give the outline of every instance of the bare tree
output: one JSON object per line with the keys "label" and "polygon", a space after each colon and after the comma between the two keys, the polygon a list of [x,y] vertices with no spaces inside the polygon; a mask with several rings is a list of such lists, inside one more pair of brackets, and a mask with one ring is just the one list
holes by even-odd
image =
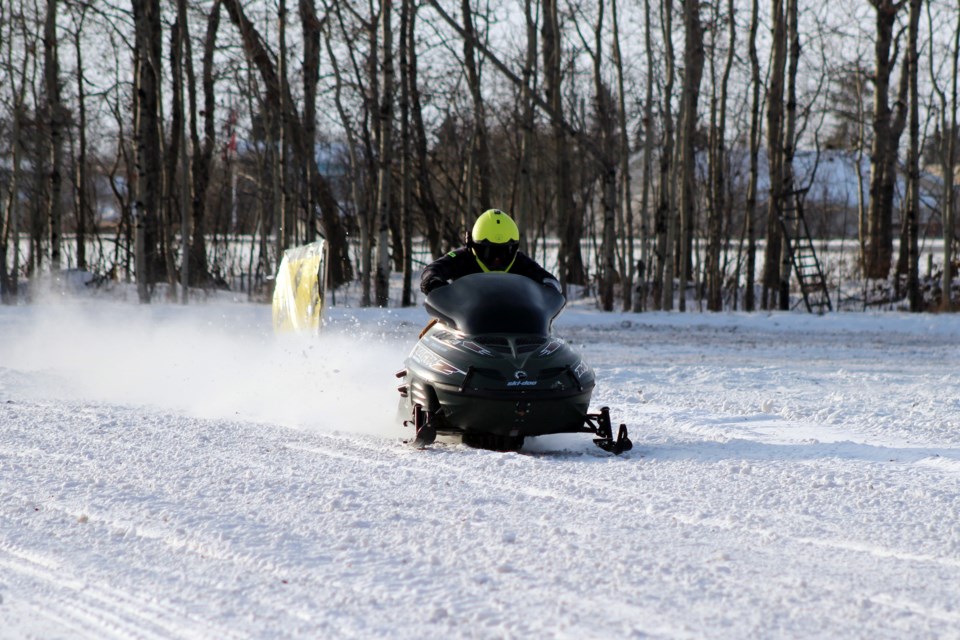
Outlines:
{"label": "bare tree", "polygon": [[135,28],[135,67],[136,71],[135,102],[135,127],[137,175],[135,205],[136,272],[139,298],[142,303],[150,303],[152,287],[163,265],[158,250],[159,216],[162,192],[162,141],[160,135],[160,114],[161,60],[160,45],[162,41],[159,0],[132,0]]}
{"label": "bare tree", "polygon": [[399,55],[400,59],[400,98],[399,102],[400,118],[400,190],[399,203],[403,241],[403,279],[401,299],[401,305],[405,307],[413,305],[413,268],[412,259],[414,230],[412,204],[412,176],[410,110],[411,81],[410,68],[410,51],[415,48],[416,43],[412,36],[411,24],[415,11],[412,0],[401,0],[400,33]]}
{"label": "bare tree", "polygon": [[673,310],[674,248],[677,224],[676,199],[676,179],[677,173],[674,168],[674,120],[672,103],[675,74],[675,58],[672,37],[673,0],[662,0],[661,4],[663,33],[665,45],[665,63],[667,76],[662,97],[662,114],[664,125],[664,139],[660,155],[660,198],[656,214],[657,252],[658,258],[654,294],[656,310]]}
{"label": "bare tree", "polygon": [[[322,23],[318,17],[314,0],[299,0],[298,6],[303,42],[303,127],[308,149],[315,150],[317,139],[317,116],[316,107],[320,68],[320,60]],[[307,187],[304,191],[304,208],[306,216],[305,242],[313,242],[316,238],[317,212],[311,189]],[[300,168],[304,185],[310,185],[314,179],[311,173],[314,168],[310,162]],[[311,155],[317,155],[312,150]]]}
{"label": "bare tree", "polygon": [[[360,242],[359,271],[361,290],[360,306],[369,307],[372,303],[373,246],[373,224],[376,207],[376,195],[372,183],[376,176],[375,127],[371,127],[371,121],[376,117],[377,107],[375,94],[378,83],[375,60],[378,42],[372,8],[370,18],[359,19],[359,27],[353,28],[345,15],[346,9],[340,2],[325,5],[326,14],[333,16],[325,41],[334,81],[334,102],[346,140],[346,149],[350,172],[350,199],[353,204]],[[348,54],[342,66],[334,47],[334,25],[342,40]],[[348,103],[351,87],[360,98],[358,107],[351,111]],[[365,37],[369,47],[365,53],[368,63],[363,65],[358,43]]]}
{"label": "bare tree", "polygon": [[[728,0],[727,7],[728,42],[727,56],[723,71],[718,94],[715,81],[713,85],[713,105],[711,109],[710,181],[707,230],[707,245],[705,271],[707,290],[707,308],[712,311],[722,311],[722,301],[723,275],[720,262],[725,204],[727,200],[725,183],[727,94],[731,70],[733,65],[736,37],[735,11],[733,0]],[[715,31],[720,27],[720,5],[716,4],[714,11],[714,19]],[[712,78],[716,78],[714,67],[717,34],[713,33],[714,53],[711,57]]]}
{"label": "bare tree", "polygon": [[761,140],[761,82],[759,58],[757,48],[757,38],[759,26],[759,0],[752,0],[751,20],[749,35],[749,51],[752,95],[751,103],[749,151],[749,172],[744,225],[747,245],[745,294],[744,307],[746,311],[754,311],[756,307],[755,295],[756,243],[755,223],[757,212],[757,198],[759,174],[758,159]]}
{"label": "bare tree", "polygon": [[[164,240],[167,278],[170,285],[169,295],[174,298],[177,276],[174,260],[173,233],[174,210],[179,210],[184,261],[181,268],[189,271],[186,247],[189,236],[189,213],[187,209],[190,189],[189,173],[180,170],[187,167],[186,124],[188,103],[185,94],[185,75],[184,71],[186,52],[185,42],[188,38],[187,14],[185,0],[177,0],[177,16],[171,28],[170,58],[172,87],[170,136],[166,156],[165,180],[166,184],[165,190],[167,202],[164,229]],[[188,294],[184,291],[184,301]]]}
{"label": "bare tree", "polygon": [[616,121],[612,96],[603,76],[603,50],[604,4],[602,0],[597,5],[598,10],[594,29],[592,46],[581,33],[584,47],[592,61],[594,86],[594,115],[596,122],[597,145],[599,152],[597,163],[599,169],[602,237],[598,262],[600,303],[601,308],[606,311],[613,311],[615,282],[618,276],[616,262],[617,210],[617,169],[618,165],[615,135]]}
{"label": "bare tree", "polygon": [[61,264],[63,206],[62,195],[63,180],[62,176],[65,121],[65,109],[62,103],[57,23],[58,5],[57,0],[47,0],[43,42],[44,60],[44,83],[46,102],[45,108],[47,131],[49,138],[48,214],[49,220],[51,268],[54,272],[59,271]]}
{"label": "bare tree", "polygon": [[922,0],[910,0],[906,71],[909,75],[909,142],[907,170],[908,176],[908,195],[906,220],[907,232],[907,275],[908,297],[910,310],[916,312],[922,309],[922,298],[919,285],[919,251],[918,244],[920,193],[920,166],[919,161],[920,147],[918,78],[919,74],[919,22],[922,9]]}
{"label": "bare tree", "polygon": [[[409,53],[407,80],[409,86],[411,138],[413,161],[414,198],[423,215],[426,237],[432,255],[439,255],[443,244],[453,245],[458,242],[458,232],[449,222],[449,218],[443,216],[434,193],[433,185],[429,175],[428,136],[423,117],[423,103],[419,86],[419,66],[416,46],[410,46]],[[416,43],[416,27],[419,17],[419,5],[416,5],[410,15],[408,25],[409,31],[408,38],[411,43]]]}
{"label": "bare tree", "polygon": [[[25,40],[29,32],[23,15],[17,16],[10,14],[6,22],[0,20],[0,27],[7,27],[5,46],[3,61],[9,80],[7,84],[11,91],[12,129],[10,137],[11,171],[6,197],[0,194],[3,201],[0,205],[4,213],[0,239],[0,301],[7,303],[16,302],[19,290],[19,274],[21,266],[20,238],[23,209],[19,195],[22,183],[21,165],[25,147],[23,122],[26,116],[26,103],[29,69],[36,66],[35,46],[24,46],[19,66],[14,59],[14,41],[18,27]],[[7,272],[7,260],[8,246],[12,251],[12,268]]]}
{"label": "bare tree", "polygon": [[[318,172],[316,156],[313,149],[308,147],[301,120],[293,108],[293,100],[289,92],[289,82],[281,82],[276,66],[260,34],[247,16],[240,0],[223,0],[223,5],[241,36],[246,54],[255,66],[263,82],[267,97],[267,104],[290,131],[288,137],[297,163],[301,166],[309,165],[312,179],[307,188],[311,189],[311,200],[317,203],[322,214],[323,228],[330,250],[330,283],[335,286],[348,282],[352,277],[352,269],[349,258],[345,231],[339,208],[331,186],[327,179]],[[281,106],[284,118],[279,118]]]}
{"label": "bare tree", "polygon": [[74,156],[74,206],[77,268],[81,270],[87,269],[86,245],[87,241],[88,223],[92,221],[89,182],[89,168],[87,128],[87,80],[84,68],[84,48],[82,44],[82,35],[88,8],[85,4],[71,9],[74,25],[73,42],[76,61],[76,74],[77,108],[76,112],[77,146]]}
{"label": "bare tree", "polygon": [[574,210],[570,164],[571,146],[568,141],[563,114],[562,77],[562,52],[558,0],[543,0],[542,54],[545,83],[545,97],[550,110],[555,171],[555,207],[559,236],[559,274],[563,288],[570,284],[586,285],[585,273],[580,244],[582,233],[582,215],[578,215]]}
{"label": "bare tree", "polygon": [[[939,128],[939,156],[943,178],[942,209],[942,217],[944,252],[943,269],[941,279],[941,310],[948,311],[953,310],[952,285],[954,274],[954,249],[956,193],[955,185],[958,96],[958,59],[960,59],[960,3],[954,15],[957,20],[952,36],[952,46],[949,51],[950,75],[950,98],[939,84],[935,68],[934,46],[928,46],[931,83],[937,95],[940,115]],[[934,20],[931,8],[932,3],[927,2],[929,32],[934,34]]]}
{"label": "bare tree", "polygon": [[[640,213],[642,242],[641,256],[637,277],[641,284],[634,299],[633,310],[644,311],[646,304],[648,274],[650,267],[650,253],[651,235],[656,239],[656,219],[651,226],[649,206],[652,181],[652,172],[654,137],[654,83],[655,79],[652,37],[653,28],[651,23],[650,0],[644,0],[644,44],[647,64],[644,109],[642,122],[644,139]],[[655,300],[654,306],[659,308],[659,300]],[[658,264],[663,264],[661,259]],[[629,181],[629,175],[625,178]]]}
{"label": "bare tree", "polygon": [[[632,309],[634,250],[634,224],[632,208],[630,165],[630,146],[627,119],[622,53],[620,43],[620,27],[617,0],[611,0],[612,38],[612,54],[617,80],[617,104],[616,108],[619,143],[616,154],[619,159],[619,206],[617,207],[619,234],[621,238],[619,266],[622,297],[622,308],[626,311]],[[641,241],[646,242],[645,236]]]}
{"label": "bare tree", "polygon": [[787,48],[786,19],[783,0],[772,0],[773,37],[770,74],[767,89],[767,147],[769,182],[766,247],[764,256],[763,289],[760,307],[767,309],[773,306],[773,296],[779,285],[780,277],[780,260],[782,236],[779,223],[779,209],[781,205],[784,191],[782,166],[784,138],[784,122],[783,105]]}
{"label": "bare tree", "polygon": [[[473,108],[473,125],[470,158],[468,166],[467,193],[467,210],[484,209],[491,205],[491,166],[489,144],[487,133],[485,105],[482,95],[480,69],[476,56],[474,42],[478,40],[470,0],[461,0],[461,11],[465,36],[462,38],[465,71]],[[479,185],[479,193],[474,195],[474,184]]]}
{"label": "bare tree", "polygon": [[380,25],[382,58],[381,67],[381,89],[378,118],[379,140],[377,191],[377,261],[375,281],[376,306],[385,307],[389,304],[390,244],[389,239],[389,232],[393,208],[391,200],[391,166],[393,158],[393,119],[394,85],[393,54],[392,0],[382,0],[380,10]]}
{"label": "bare tree", "polygon": [[[782,179],[780,196],[777,202],[777,215],[782,215],[784,208],[796,208],[800,206],[799,196],[796,185],[793,165],[796,152],[798,111],[797,106],[797,81],[798,67],[801,50],[798,23],[798,0],[786,0],[785,15],[787,30],[787,53],[786,98],[782,139],[782,158],[779,163]],[[790,237],[781,236],[778,297],[780,310],[788,310],[790,301],[791,250]],[[797,229],[792,229],[791,233],[795,235]]]}
{"label": "bare tree", "polygon": [[535,95],[537,51],[538,44],[536,22],[533,12],[532,0],[524,0],[524,14],[526,30],[526,46],[522,74],[522,84],[520,88],[520,120],[521,136],[519,166],[519,206],[516,212],[516,218],[520,231],[521,249],[528,252],[528,239],[527,222],[532,219],[533,193],[534,189],[533,184],[532,167],[534,160]]}
{"label": "bare tree", "polygon": [[696,204],[696,138],[700,87],[705,59],[702,24],[700,18],[700,4],[698,0],[683,0],[684,28],[685,37],[683,81],[681,91],[681,107],[680,166],[680,215],[681,225],[680,254],[678,264],[680,271],[680,286],[679,311],[686,311],[686,299],[685,290],[690,277],[690,252],[693,236],[693,226]]}
{"label": "bare tree", "polygon": [[864,256],[864,275],[868,278],[886,278],[889,274],[891,265],[893,236],[892,230],[893,208],[899,140],[905,124],[906,108],[907,73],[901,74],[901,86],[895,114],[891,109],[889,92],[892,70],[895,64],[896,54],[891,55],[894,37],[893,32],[897,17],[906,0],[869,0],[876,13],[875,67],[874,74],[873,144],[871,150],[870,195],[867,219],[866,252]]}
{"label": "bare tree", "polygon": [[[216,91],[214,72],[214,56],[220,22],[221,0],[214,0],[209,10],[207,17],[201,65],[201,81],[203,93],[203,108],[199,113],[203,119],[203,140],[201,145],[197,124],[197,101],[192,56],[187,56],[187,69],[189,101],[191,108],[191,136],[193,152],[191,174],[193,178],[192,219],[192,239],[189,246],[189,284],[203,286],[211,281],[207,261],[206,229],[207,209],[207,196],[210,184],[216,133],[215,117]],[[189,38],[185,43],[190,46]]]}

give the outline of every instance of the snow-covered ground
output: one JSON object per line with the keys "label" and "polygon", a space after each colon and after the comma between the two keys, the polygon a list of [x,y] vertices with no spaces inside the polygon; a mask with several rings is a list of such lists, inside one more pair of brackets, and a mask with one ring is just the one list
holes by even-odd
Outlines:
{"label": "snow-covered ground", "polygon": [[619,458],[595,449],[587,435],[531,438],[519,454],[494,453],[446,443],[418,452],[401,443],[410,433],[394,423],[396,372],[427,317],[422,310],[331,309],[325,334],[318,339],[273,337],[269,307],[223,301],[185,307],[82,300],[0,308],[0,638],[960,638],[960,319],[950,315],[862,314],[601,314],[573,304],[554,325],[595,367],[600,381],[593,406],[610,405],[615,421],[628,423],[636,448]]}

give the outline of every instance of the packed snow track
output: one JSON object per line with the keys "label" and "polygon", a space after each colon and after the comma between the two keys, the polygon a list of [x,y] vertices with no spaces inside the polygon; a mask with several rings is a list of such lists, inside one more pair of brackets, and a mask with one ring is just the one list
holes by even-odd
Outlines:
{"label": "packed snow track", "polygon": [[393,376],[427,318],[423,310],[334,310],[321,338],[274,338],[266,307],[226,302],[184,307],[97,302],[0,308],[0,638],[893,638],[959,638],[960,621],[960,327],[953,316],[846,314],[606,314],[570,308],[556,321],[556,331],[576,346],[598,373],[594,406],[610,405],[615,422],[627,422],[635,449],[618,457],[600,451],[583,435],[531,437],[520,453],[496,453],[443,442],[417,451],[402,442],[411,435],[393,420],[398,397]]}

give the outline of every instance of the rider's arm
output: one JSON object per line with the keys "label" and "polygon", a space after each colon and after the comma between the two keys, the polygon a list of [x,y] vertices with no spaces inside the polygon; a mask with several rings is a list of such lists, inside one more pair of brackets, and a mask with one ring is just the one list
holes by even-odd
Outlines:
{"label": "rider's arm", "polygon": [[522,252],[519,252],[510,271],[519,275],[523,275],[547,286],[551,286],[559,291],[560,287],[559,281],[548,271],[543,268],[534,260]]}
{"label": "rider's arm", "polygon": [[421,291],[426,294],[435,289],[463,276],[477,271],[475,260],[467,248],[463,247],[458,249],[451,251],[424,268],[421,277]]}

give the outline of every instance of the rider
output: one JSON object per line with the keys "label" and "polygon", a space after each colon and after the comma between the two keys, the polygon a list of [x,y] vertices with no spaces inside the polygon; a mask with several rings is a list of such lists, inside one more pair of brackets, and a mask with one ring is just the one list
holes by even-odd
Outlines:
{"label": "rider", "polygon": [[508,272],[528,277],[546,286],[562,291],[559,281],[534,260],[519,250],[519,228],[508,214],[498,209],[489,209],[479,216],[464,246],[449,252],[426,267],[421,275],[421,291],[426,294],[465,275],[484,272]]}

